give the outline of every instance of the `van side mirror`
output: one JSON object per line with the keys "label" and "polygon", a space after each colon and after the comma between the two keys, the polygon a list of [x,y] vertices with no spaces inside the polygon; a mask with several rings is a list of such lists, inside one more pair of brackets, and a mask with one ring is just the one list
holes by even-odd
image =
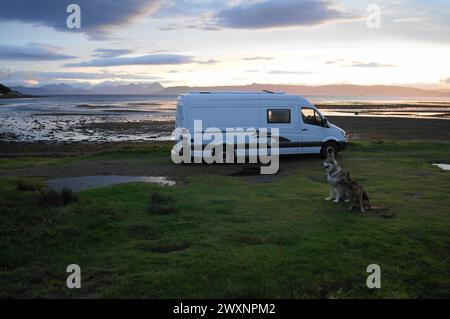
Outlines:
{"label": "van side mirror", "polygon": [[326,118],[325,117],[322,121],[322,125],[324,126],[328,126],[328,119]]}

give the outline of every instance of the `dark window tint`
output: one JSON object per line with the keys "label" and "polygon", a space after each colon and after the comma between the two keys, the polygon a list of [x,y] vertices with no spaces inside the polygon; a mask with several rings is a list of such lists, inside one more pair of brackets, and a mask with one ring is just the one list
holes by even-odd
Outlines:
{"label": "dark window tint", "polygon": [[291,116],[290,109],[268,109],[267,112],[267,122],[270,123],[290,123],[291,121]]}
{"label": "dark window tint", "polygon": [[322,119],[320,115],[314,109],[308,108],[302,108],[301,112],[303,121],[305,124],[316,125],[322,126]]}

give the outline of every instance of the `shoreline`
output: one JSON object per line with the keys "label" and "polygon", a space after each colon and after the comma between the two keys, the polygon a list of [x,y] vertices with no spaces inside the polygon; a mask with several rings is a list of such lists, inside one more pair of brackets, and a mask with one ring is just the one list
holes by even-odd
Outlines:
{"label": "shoreline", "polygon": [[16,94],[10,95],[12,94],[9,94],[5,95],[0,95],[0,99],[4,100],[13,99],[30,98],[41,98],[46,96],[25,95],[22,94],[18,95],[14,95]]}
{"label": "shoreline", "polygon": [[[330,122],[346,130],[350,137],[350,141],[367,141],[376,143],[385,142],[393,142],[424,141],[436,143],[450,143],[450,121],[441,119],[429,119],[377,117],[335,116],[329,116]],[[43,157],[56,156],[86,155],[134,145],[157,144],[163,145],[173,143],[166,140],[141,140],[119,141],[104,141],[100,140],[88,141],[63,141],[58,139],[49,141],[1,141],[0,157],[6,157],[39,156]],[[83,125],[82,129],[99,133],[121,136],[131,131],[146,132],[152,132],[169,135],[175,126],[173,121],[150,121],[146,122],[96,123],[87,123]]]}
{"label": "shoreline", "polygon": [[[22,95],[21,99],[8,103],[5,99],[0,108],[0,120],[2,124],[0,131],[0,143],[46,143],[50,144],[67,143],[89,143],[94,144],[113,143],[145,143],[167,141],[173,131],[176,109],[176,100],[154,100],[150,98],[136,99],[103,99],[97,100],[85,99],[58,99],[54,101],[47,99],[40,101],[25,101],[27,96]],[[341,102],[337,101],[332,103],[318,102],[314,104],[330,121],[343,129],[355,140],[431,140],[440,142],[450,140],[450,102],[424,102],[416,101],[408,102],[398,101],[393,103],[385,102]]]}

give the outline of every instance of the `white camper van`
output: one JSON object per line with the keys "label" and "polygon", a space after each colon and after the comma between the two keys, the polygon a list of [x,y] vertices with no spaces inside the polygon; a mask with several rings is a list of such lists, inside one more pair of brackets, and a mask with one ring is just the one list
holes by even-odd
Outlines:
{"label": "white camper van", "polygon": [[192,135],[194,130],[194,121],[201,120],[204,129],[212,127],[224,131],[228,128],[264,128],[269,130],[273,128],[279,128],[279,154],[286,154],[320,154],[324,156],[328,153],[336,153],[344,149],[348,141],[345,131],[329,122],[314,105],[301,96],[276,92],[262,91],[264,92],[194,92],[180,95],[178,98],[176,116],[176,127],[188,129]]}

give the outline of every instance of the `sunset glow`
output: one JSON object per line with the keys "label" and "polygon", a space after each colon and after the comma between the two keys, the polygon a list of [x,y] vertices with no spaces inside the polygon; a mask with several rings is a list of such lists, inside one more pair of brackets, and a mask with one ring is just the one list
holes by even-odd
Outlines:
{"label": "sunset glow", "polygon": [[237,85],[254,83],[301,84],[315,85],[326,84],[393,84],[435,89],[450,88],[450,26],[448,18],[450,7],[447,1],[382,1],[377,3],[380,9],[380,27],[368,27],[371,1],[280,1],[268,0],[247,2],[241,1],[207,1],[163,0],[130,1],[125,11],[120,4],[106,8],[100,2],[80,0],[81,16],[81,29],[69,29],[65,26],[67,15],[64,5],[56,1],[42,1],[43,11],[39,14],[32,12],[31,1],[7,4],[0,14],[0,38],[0,80],[7,84],[31,86],[54,83],[67,83],[80,86],[93,86],[108,80],[120,83],[159,82],[166,86],[181,85]]}

